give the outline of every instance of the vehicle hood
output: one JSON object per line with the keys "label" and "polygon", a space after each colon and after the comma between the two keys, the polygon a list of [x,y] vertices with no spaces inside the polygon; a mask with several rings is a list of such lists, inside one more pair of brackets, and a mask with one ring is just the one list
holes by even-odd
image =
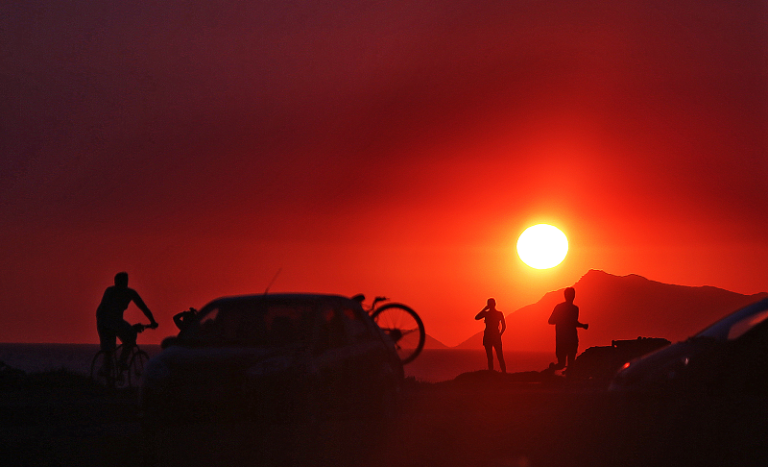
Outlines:
{"label": "vehicle hood", "polygon": [[663,348],[625,364],[623,368],[618,371],[610,386],[610,390],[619,391],[644,391],[667,390],[674,384],[679,382],[690,369],[697,366],[698,361],[702,354],[708,353],[719,344],[709,339],[693,338]]}

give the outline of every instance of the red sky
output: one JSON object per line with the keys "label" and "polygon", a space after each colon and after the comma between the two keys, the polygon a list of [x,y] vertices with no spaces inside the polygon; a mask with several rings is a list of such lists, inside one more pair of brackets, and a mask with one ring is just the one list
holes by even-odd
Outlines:
{"label": "red sky", "polygon": [[[271,290],[386,295],[413,306],[423,317],[429,334],[451,346],[483,328],[472,318],[492,295],[505,313],[538,300],[546,292],[572,284],[591,268],[683,285],[713,285],[745,294],[768,290],[768,9],[764,2],[469,1],[415,2],[332,1],[294,2],[151,2],[18,0],[0,6],[0,342],[96,342],[95,308],[116,272],[125,270],[162,325],[142,342],[156,342],[173,332],[172,314],[223,295],[261,292],[282,267]],[[570,239],[570,254],[559,267],[541,272],[519,262],[513,245],[524,228],[540,221],[558,225]],[[143,317],[134,306],[125,313],[132,323]]]}

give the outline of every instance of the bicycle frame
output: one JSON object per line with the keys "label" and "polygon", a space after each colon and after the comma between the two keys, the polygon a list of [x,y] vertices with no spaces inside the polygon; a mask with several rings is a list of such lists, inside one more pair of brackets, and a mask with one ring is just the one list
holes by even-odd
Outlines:
{"label": "bicycle frame", "polygon": [[[132,387],[137,384],[143,372],[143,368],[149,358],[148,354],[144,351],[136,344],[131,345],[129,349],[126,344],[122,343],[114,349],[110,350],[99,350],[94,357],[91,364],[91,379],[100,383],[105,382],[108,388],[121,387]],[[150,326],[141,324],[132,325],[138,334]],[[118,359],[125,352],[130,352],[124,359],[123,365],[119,364]]]}

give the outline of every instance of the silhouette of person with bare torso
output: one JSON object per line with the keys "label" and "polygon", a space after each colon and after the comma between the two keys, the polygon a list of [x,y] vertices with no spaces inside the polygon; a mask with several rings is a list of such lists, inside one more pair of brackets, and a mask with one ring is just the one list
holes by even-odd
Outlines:
{"label": "silhouette of person with bare torso", "polygon": [[173,316],[173,320],[179,330],[184,330],[196,319],[198,311],[194,308],[191,307],[189,310],[183,311]]}
{"label": "silhouette of person with bare torso", "polygon": [[569,287],[564,290],[564,296],[566,301],[556,305],[547,323],[556,326],[556,355],[558,360],[557,364],[550,367],[558,370],[566,367],[566,359],[568,367],[572,364],[576,357],[578,346],[578,333],[577,328],[581,327],[588,330],[588,324],[583,324],[578,321],[579,315],[579,307],[573,304],[575,296],[575,288]]}
{"label": "silhouette of person with bare torso", "polygon": [[134,302],[150,321],[150,328],[156,328],[158,324],[147,306],[136,291],[128,287],[128,274],[120,271],[114,278],[115,285],[106,289],[97,310],[97,330],[99,335],[101,350],[113,352],[116,347],[116,338],[120,339],[123,344],[122,351],[118,361],[119,365],[124,366],[130,353],[131,347],[136,345],[137,332],[130,323],[123,318],[123,314],[131,302]]}
{"label": "silhouette of person with bare torso", "polygon": [[[483,336],[483,344],[486,351],[488,366],[488,370],[493,370],[493,350],[495,349],[500,368],[502,373],[506,373],[506,367],[503,354],[502,343],[502,335],[506,329],[506,322],[503,313],[497,310],[495,299],[489,298],[487,301],[487,306],[475,316],[475,320],[484,319],[486,327]],[[501,328],[499,330],[499,324],[501,324]]]}

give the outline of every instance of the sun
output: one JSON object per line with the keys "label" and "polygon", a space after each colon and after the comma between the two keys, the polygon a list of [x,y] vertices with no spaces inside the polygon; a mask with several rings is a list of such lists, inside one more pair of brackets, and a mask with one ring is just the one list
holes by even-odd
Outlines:
{"label": "sun", "polygon": [[547,269],[556,266],[562,262],[566,255],[568,250],[568,241],[564,233],[557,228],[547,224],[539,224],[527,228],[519,237],[517,243],[517,249],[520,259],[529,266],[536,269]]}

